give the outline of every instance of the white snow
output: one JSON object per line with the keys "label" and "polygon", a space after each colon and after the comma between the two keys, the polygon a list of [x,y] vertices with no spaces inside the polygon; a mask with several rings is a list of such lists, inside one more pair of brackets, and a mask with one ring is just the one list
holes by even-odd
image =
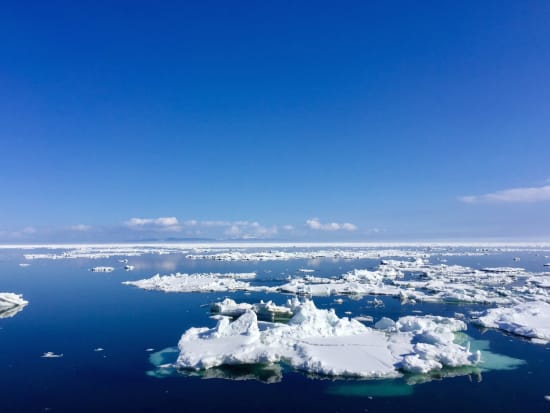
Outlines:
{"label": "white snow", "polygon": [[175,274],[162,276],[157,274],[150,278],[136,281],[126,281],[122,283],[126,285],[131,285],[148,290],[155,290],[167,292],[205,292],[214,291],[221,292],[239,290],[247,290],[250,286],[250,282],[239,281],[236,279],[251,279],[255,277],[256,273],[203,273],[185,274],[177,273]]}
{"label": "white snow", "polygon": [[511,307],[492,308],[486,311],[485,315],[479,317],[476,321],[481,325],[488,328],[496,328],[521,336],[533,339],[538,342],[546,342],[550,341],[550,304],[543,302],[527,302]]}
{"label": "white snow", "polygon": [[255,313],[248,309],[233,322],[228,317],[221,318],[215,328],[191,328],[183,334],[178,345],[180,353],[176,363],[176,367],[198,370],[226,365],[286,362],[298,370],[331,376],[392,377],[399,376],[401,371],[425,372],[447,366],[472,365],[479,361],[479,355],[471,353],[468,348],[454,343],[454,332],[465,329],[464,322],[442,317],[405,317],[399,320],[387,331],[371,329],[356,320],[338,317],[333,310],[317,309],[312,301],[306,300],[295,308],[295,314],[287,324],[279,323],[259,322]]}

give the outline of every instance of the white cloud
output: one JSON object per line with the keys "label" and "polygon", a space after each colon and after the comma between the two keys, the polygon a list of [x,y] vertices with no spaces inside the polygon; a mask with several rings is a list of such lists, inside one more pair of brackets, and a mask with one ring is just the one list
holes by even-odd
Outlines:
{"label": "white cloud", "polygon": [[277,234],[278,230],[277,226],[266,227],[257,222],[241,221],[236,221],[231,223],[224,233],[227,236],[234,238],[252,239],[255,238],[265,238],[273,236]]}
{"label": "white cloud", "polygon": [[532,203],[537,202],[550,201],[550,185],[539,187],[535,187],[513,188],[480,195],[472,195],[459,197],[459,200],[465,203],[480,203],[484,202],[507,203]]}
{"label": "white cloud", "polygon": [[354,231],[358,229],[358,227],[351,223],[339,223],[335,222],[327,223],[321,223],[318,218],[314,218],[307,220],[305,225],[310,229],[314,230],[329,231],[338,231],[342,230],[347,231]]}
{"label": "white cloud", "polygon": [[294,230],[294,226],[289,224],[282,226],[282,228],[286,231],[292,231]]}
{"label": "white cloud", "polygon": [[279,232],[277,226],[263,226],[259,222],[242,220],[238,221],[208,220],[200,221],[202,220],[191,219],[181,222],[175,217],[160,217],[158,218],[132,218],[123,223],[129,228],[135,230],[166,231],[172,231],[183,232],[187,235],[198,235],[216,237],[228,237],[237,239],[267,238],[275,235]]}
{"label": "white cloud", "polygon": [[169,231],[181,231],[181,225],[176,217],[159,217],[157,218],[132,218],[124,223],[126,226],[132,229],[143,229]]}
{"label": "white cloud", "polygon": [[4,230],[0,231],[0,237],[4,238],[13,239],[27,238],[27,239],[38,233],[38,231],[35,227],[31,226],[27,226],[19,230],[11,231]]}
{"label": "white cloud", "polygon": [[78,225],[73,225],[69,227],[70,230],[75,231],[85,232],[90,230],[93,228],[89,225],[81,224],[76,224]]}

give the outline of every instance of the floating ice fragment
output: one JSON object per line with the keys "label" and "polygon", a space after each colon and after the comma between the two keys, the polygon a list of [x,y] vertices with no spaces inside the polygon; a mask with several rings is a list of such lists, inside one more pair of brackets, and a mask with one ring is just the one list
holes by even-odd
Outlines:
{"label": "floating ice fragment", "polygon": [[487,310],[485,314],[474,321],[485,327],[500,329],[524,337],[539,340],[536,342],[545,343],[550,341],[550,304],[543,302],[527,302],[512,307],[494,308]]}
{"label": "floating ice fragment", "polygon": [[104,349],[100,347],[96,348],[92,351],[96,352],[100,352],[104,351]]}
{"label": "floating ice fragment", "polygon": [[59,358],[63,357],[63,354],[56,354],[52,352],[46,352],[40,357],[45,358]]}
{"label": "floating ice fragment", "polygon": [[104,266],[97,266],[99,267],[94,267],[90,269],[90,271],[95,272],[110,272],[114,271],[114,267]]}
{"label": "floating ice fragment", "polygon": [[373,318],[372,316],[360,315],[352,318],[354,319],[361,322],[367,322],[371,323],[373,322]]}
{"label": "floating ice fragment", "polygon": [[238,279],[250,279],[255,277],[256,273],[207,273],[185,274],[176,273],[171,275],[162,276],[158,274],[148,279],[144,279],[136,281],[127,281],[122,283],[126,285],[131,285],[148,290],[155,290],[167,292],[221,292],[237,290],[245,290],[250,287],[250,283],[236,280]]}

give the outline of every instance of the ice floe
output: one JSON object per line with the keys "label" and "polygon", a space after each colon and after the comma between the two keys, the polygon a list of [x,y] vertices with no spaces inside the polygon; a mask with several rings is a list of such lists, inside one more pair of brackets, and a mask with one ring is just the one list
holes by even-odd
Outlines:
{"label": "ice floe", "polygon": [[182,335],[178,345],[180,353],[175,364],[178,368],[200,370],[229,365],[286,363],[297,369],[311,373],[333,376],[350,376],[374,378],[397,377],[404,371],[415,372],[426,372],[436,369],[476,364],[479,360],[479,353],[470,352],[468,346],[463,346],[454,342],[454,333],[467,328],[462,321],[441,317],[430,316],[418,317],[404,317],[388,325],[385,330],[369,328],[356,320],[338,317],[333,310],[317,309],[312,300],[306,300],[294,309],[294,316],[286,323],[259,322],[255,312],[248,309],[234,321],[226,317],[220,319],[214,328],[191,328]]}
{"label": "ice floe", "polygon": [[136,281],[126,281],[122,284],[135,286],[147,290],[155,290],[167,292],[220,292],[240,290],[247,290],[250,286],[250,282],[242,281],[238,279],[250,279],[255,278],[256,273],[203,273],[185,274],[177,273],[175,274],[162,276],[157,274],[150,278]]}
{"label": "ice floe", "polygon": [[46,352],[40,357],[45,358],[59,358],[63,357],[63,354],[57,354],[53,352]]}
{"label": "ice floe", "polygon": [[0,318],[8,318],[12,317],[21,311],[28,303],[28,301],[24,300],[22,295],[11,293],[5,292],[0,294]]}
{"label": "ice floe", "polygon": [[374,269],[356,269],[334,278],[309,275],[290,277],[280,285],[261,285],[261,279],[254,283],[232,280],[236,278],[254,278],[243,274],[178,274],[170,276],[157,275],[148,280],[143,280],[126,283],[143,288],[175,292],[212,291],[227,291],[242,290],[253,292],[283,293],[310,296],[350,295],[354,296],[375,295],[386,295],[398,298],[404,303],[426,302],[443,303],[468,303],[509,306],[529,301],[550,302],[550,273],[531,273],[521,268],[503,267],[476,269],[459,265],[431,264],[424,258],[417,257],[409,260],[385,260]]}
{"label": "ice floe", "polygon": [[98,266],[90,269],[90,271],[95,272],[110,272],[114,271],[114,267],[106,266]]}
{"label": "ice floe", "polygon": [[476,322],[481,325],[488,328],[495,328],[517,335],[532,339],[537,342],[545,343],[550,341],[550,304],[543,302],[527,302],[510,307],[506,307],[494,308],[487,310],[485,314],[477,319]]}

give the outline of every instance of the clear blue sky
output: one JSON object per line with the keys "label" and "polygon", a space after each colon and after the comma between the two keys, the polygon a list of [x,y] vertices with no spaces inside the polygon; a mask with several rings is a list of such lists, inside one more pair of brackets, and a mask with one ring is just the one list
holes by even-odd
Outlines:
{"label": "clear blue sky", "polygon": [[132,2],[12,1],[3,3],[0,20],[0,241],[125,240],[153,237],[182,237],[375,240],[481,238],[550,238],[550,3],[543,1],[378,1]]}

